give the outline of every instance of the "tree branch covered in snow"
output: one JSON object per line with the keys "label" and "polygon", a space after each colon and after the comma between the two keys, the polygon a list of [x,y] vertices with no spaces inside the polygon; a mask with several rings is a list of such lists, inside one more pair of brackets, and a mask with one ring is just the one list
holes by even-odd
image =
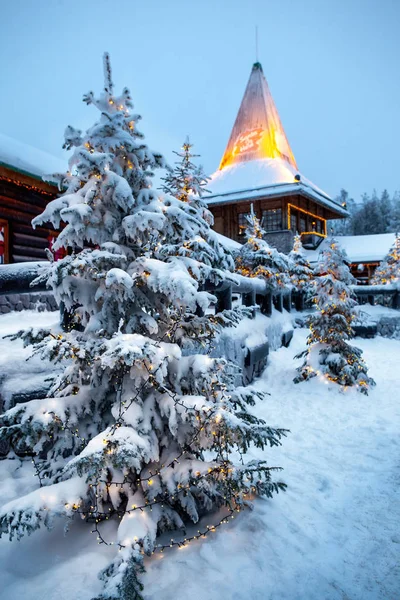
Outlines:
{"label": "tree branch covered in snow", "polygon": [[262,228],[259,220],[254,213],[253,206],[251,206],[251,213],[247,217],[248,225],[246,229],[247,242],[241,248],[236,257],[236,271],[242,275],[249,277],[260,277],[264,279],[268,287],[272,291],[277,291],[287,289],[290,285],[290,280],[289,273],[291,261],[287,256],[273,248],[263,239],[265,232]]}
{"label": "tree branch covered in snow", "polygon": [[376,270],[371,282],[374,285],[394,285],[400,289],[400,234],[396,233],[395,241],[390,250]]}

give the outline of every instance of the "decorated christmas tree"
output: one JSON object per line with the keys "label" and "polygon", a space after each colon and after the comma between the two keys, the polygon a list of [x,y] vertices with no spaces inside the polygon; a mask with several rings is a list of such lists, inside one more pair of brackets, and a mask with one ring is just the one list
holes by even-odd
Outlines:
{"label": "decorated christmas tree", "polygon": [[[192,352],[203,336],[210,339],[222,326],[236,322],[233,313],[213,315],[209,308],[216,298],[202,289],[202,282],[224,275],[218,257],[208,248],[208,262],[180,254],[178,239],[190,240],[208,233],[208,225],[187,198],[163,197],[151,188],[152,169],[165,165],[162,155],[150,152],[136,126],[140,117],[132,113],[132,102],[127,88],[120,96],[114,95],[109,58],[105,55],[105,89],[98,98],[89,92],[83,99],[100,110],[100,119],[84,134],[68,126],[65,145],[73,150],[68,174],[55,177],[66,190],[33,221],[36,226],[49,221],[56,227],[65,224],[53,248],[68,248],[71,254],[51,264],[49,272],[43,274],[59,301],[73,314],[69,330],[31,331],[23,337],[36,340],[35,353],[67,365],[46,399],[16,405],[1,417],[0,440],[9,440],[15,452],[32,457],[39,476],[38,489],[5,505],[0,514],[0,532],[19,538],[44,526],[50,528],[55,518],[84,519],[100,544],[115,545],[115,559],[101,575],[104,583],[101,600],[137,600],[142,598],[140,577],[145,556],[172,546],[183,547],[218,527],[243,508],[252,494],[270,495],[286,485],[272,480],[271,468],[263,461],[244,462],[245,455],[252,444],[262,448],[279,444],[284,431],[269,427],[247,410],[257,395],[248,388],[233,389],[234,369],[223,360]],[[185,527],[218,510],[223,511],[193,533],[185,534]],[[176,532],[168,543],[157,542],[158,535],[170,530]],[[239,464],[234,464],[234,455],[243,457]],[[115,537],[109,537],[112,523]]]}
{"label": "decorated christmas tree", "polygon": [[[191,236],[183,236],[180,230],[176,230],[176,235],[170,238],[168,244],[163,244],[162,251],[163,256],[176,255],[193,258],[209,266],[230,271],[234,270],[234,261],[230,252],[220,244],[217,234],[211,228],[214,222],[213,215],[209,210],[203,196],[207,193],[206,186],[209,179],[204,173],[202,166],[198,166],[191,160],[199,156],[190,152],[193,146],[187,137],[180,152],[173,151],[180,159],[173,170],[168,171],[163,180],[162,190],[184,203],[184,207],[188,220],[193,223],[193,232]],[[164,201],[168,204],[168,198]]]}
{"label": "decorated christmas tree", "polygon": [[323,251],[321,260],[314,272],[316,276],[314,301],[318,312],[310,318],[310,333],[307,340],[308,349],[295,357],[305,357],[303,365],[298,368],[299,375],[293,380],[297,383],[318,376],[343,386],[355,386],[363,393],[367,394],[370,386],[374,385],[374,381],[367,374],[367,367],[361,356],[363,351],[347,343],[354,335],[352,328],[352,322],[356,316],[355,307],[357,303],[353,296],[350,286],[356,282],[351,274],[345,252],[341,249],[336,241],[332,239],[327,249]]}
{"label": "decorated christmas tree", "polygon": [[309,296],[312,292],[312,286],[313,272],[307,259],[304,255],[303,247],[301,241],[301,236],[297,234],[294,238],[294,242],[292,251],[289,254],[290,263],[289,270],[290,279],[294,289],[295,290]]}
{"label": "decorated christmas tree", "polygon": [[370,282],[374,285],[399,284],[400,280],[400,236],[397,232],[395,241],[390,250],[374,273],[374,276]]}
{"label": "decorated christmas tree", "polygon": [[242,275],[250,277],[261,277],[265,279],[270,290],[273,291],[282,290],[290,285],[289,271],[291,262],[287,256],[270,247],[263,237],[265,233],[251,205],[251,213],[246,217],[248,224],[246,230],[246,235],[247,241],[241,248],[236,257],[236,271]]}

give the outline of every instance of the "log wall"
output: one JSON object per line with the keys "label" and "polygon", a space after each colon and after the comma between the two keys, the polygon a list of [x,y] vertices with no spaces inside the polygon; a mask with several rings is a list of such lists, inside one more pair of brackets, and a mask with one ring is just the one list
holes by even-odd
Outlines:
{"label": "log wall", "polygon": [[31,176],[14,171],[8,167],[0,166],[0,221],[6,225],[8,235],[7,250],[5,256],[6,262],[14,263],[46,259],[45,248],[49,248],[49,238],[57,235],[53,228],[39,227],[34,230],[31,224],[32,219],[43,211],[49,201],[55,198],[58,193],[57,188]]}
{"label": "log wall", "polygon": [[[270,197],[251,200],[246,200],[238,202],[224,203],[214,205],[212,204],[208,207],[214,216],[214,228],[217,232],[237,241],[244,241],[244,237],[240,229],[240,214],[249,213],[251,204],[253,204],[254,211],[257,217],[261,219],[263,210],[277,209],[281,209],[281,221],[279,227],[275,231],[282,231],[290,229],[288,226],[288,217],[289,203],[292,214],[296,213],[296,230],[300,233],[313,231],[315,218],[319,217],[323,220],[338,218],[338,215],[334,214],[330,210],[307,197],[298,194],[295,194],[272,198]],[[304,219],[305,223],[305,228],[301,227],[300,218]],[[324,229],[321,233],[325,233]]]}

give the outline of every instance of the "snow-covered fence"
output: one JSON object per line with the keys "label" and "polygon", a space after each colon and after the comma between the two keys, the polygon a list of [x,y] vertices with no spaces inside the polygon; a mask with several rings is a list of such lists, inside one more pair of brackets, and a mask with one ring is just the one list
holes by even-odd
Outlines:
{"label": "snow-covered fence", "polygon": [[377,285],[351,286],[357,298],[359,304],[363,304],[367,303],[372,305],[379,304],[384,304],[394,309],[400,310],[400,289],[395,285],[388,284],[386,285]]}
{"label": "snow-covered fence", "polygon": [[241,302],[243,306],[254,307],[266,316],[271,316],[273,308],[282,313],[283,309],[291,312],[292,298],[290,289],[282,288],[282,290],[271,292],[265,280],[261,278],[251,278],[240,275],[235,275],[235,284],[228,280],[217,286],[210,284],[206,284],[206,290],[211,292],[217,297],[216,312],[232,308],[232,294],[241,296]]}
{"label": "snow-covered fence", "polygon": [[[357,285],[351,286],[359,304],[368,304],[372,305],[381,304],[400,311],[400,289],[394,285],[388,284],[386,285]],[[295,306],[296,310],[300,312],[307,308],[305,295],[301,292],[294,292],[292,295],[292,302]]]}
{"label": "snow-covered fence", "polygon": [[48,263],[44,262],[32,262],[2,265],[0,267],[0,314],[29,309],[48,310],[53,311],[57,309],[57,304],[52,294],[45,288],[45,284],[36,285],[31,288],[31,284],[38,275],[41,269],[46,267]]}
{"label": "snow-covered fence", "polygon": [[[32,288],[31,284],[40,272],[49,263],[43,262],[7,265],[0,266],[0,314],[27,309],[37,308],[41,310],[57,310],[57,305],[53,296],[46,288],[44,284]],[[285,310],[291,312],[292,298],[290,289],[282,288],[282,290],[270,292],[265,280],[258,278],[250,278],[235,274],[230,281],[226,281],[218,286],[210,283],[206,284],[207,291],[211,291],[217,298],[215,309],[216,313],[232,308],[234,298],[240,297],[240,304],[247,307],[254,307],[253,318],[258,313],[268,317],[272,315],[273,309],[281,313]],[[227,357],[236,362],[242,369],[244,381],[247,383],[260,374],[266,363],[269,351],[290,342],[292,332],[291,328],[287,328],[284,323],[269,323],[267,338],[249,345],[245,344],[238,353],[231,343],[226,343],[226,351]],[[295,299],[296,307],[304,301],[300,296]],[[65,322],[66,315],[61,308],[61,323]],[[244,340],[237,340],[240,346]]]}
{"label": "snow-covered fence", "polygon": [[217,352],[223,351],[224,355],[240,367],[242,375],[242,383],[247,384],[260,374],[266,365],[269,352],[283,345],[287,346],[290,342],[293,332],[292,326],[288,326],[285,318],[269,320],[267,326],[257,323],[257,317],[260,313],[266,317],[271,317],[274,309],[282,314],[284,310],[290,313],[292,302],[290,289],[284,288],[278,291],[271,292],[264,279],[258,278],[251,278],[235,274],[235,282],[227,281],[217,286],[211,283],[206,284],[206,289],[215,295],[217,299],[215,309],[216,313],[232,308],[234,299],[239,299],[242,306],[253,307],[253,319],[256,319],[256,326],[259,336],[254,336],[253,328],[249,324],[245,324],[247,336],[241,337],[242,330],[235,329],[234,340],[228,333],[220,340]]}

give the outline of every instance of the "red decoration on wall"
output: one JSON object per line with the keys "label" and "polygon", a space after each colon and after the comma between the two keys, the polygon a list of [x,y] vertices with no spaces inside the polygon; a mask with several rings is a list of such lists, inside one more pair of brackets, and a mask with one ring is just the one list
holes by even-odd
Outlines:
{"label": "red decoration on wall", "polygon": [[4,264],[5,262],[5,227],[0,225],[0,264]]}
{"label": "red decoration on wall", "polygon": [[53,236],[50,235],[48,238],[49,244],[49,248],[53,255],[55,261],[59,260],[65,257],[66,255],[66,251],[64,248],[60,248],[54,251],[53,246],[57,238]]}

